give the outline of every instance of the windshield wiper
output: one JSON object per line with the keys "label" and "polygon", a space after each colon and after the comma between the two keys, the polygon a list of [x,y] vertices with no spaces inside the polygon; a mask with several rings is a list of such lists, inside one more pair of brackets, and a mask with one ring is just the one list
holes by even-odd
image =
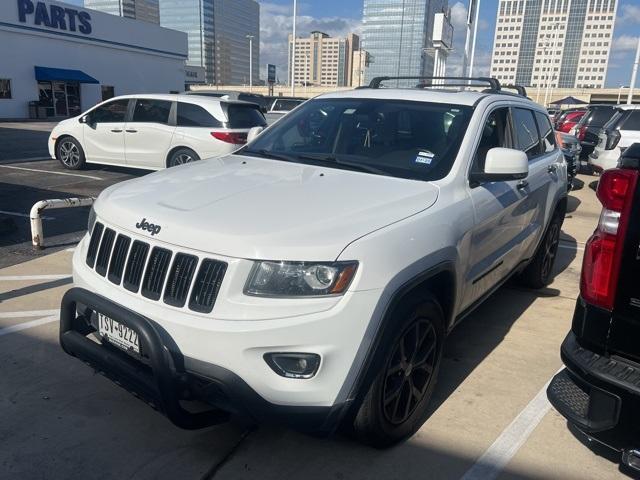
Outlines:
{"label": "windshield wiper", "polygon": [[307,153],[297,155],[297,159],[306,160],[319,161],[325,163],[348,167],[354,170],[381,175],[389,175],[389,173],[385,171],[372,166],[356,162],[352,162],[340,159],[335,156],[328,154],[320,154],[316,155]]}

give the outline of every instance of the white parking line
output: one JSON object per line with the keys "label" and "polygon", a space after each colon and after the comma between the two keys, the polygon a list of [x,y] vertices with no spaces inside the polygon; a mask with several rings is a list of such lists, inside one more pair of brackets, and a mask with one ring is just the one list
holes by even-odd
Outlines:
{"label": "white parking line", "polygon": [[[15,212],[0,210],[0,214],[3,214],[13,216],[17,216],[21,217],[30,218],[30,215],[25,213]],[[42,216],[41,218],[44,220],[55,220],[55,217],[50,217]]]}
{"label": "white parking line", "polygon": [[6,275],[0,276],[0,281],[18,281],[41,280],[56,280],[60,279],[71,278],[71,275],[67,274],[49,274],[47,275],[28,275],[14,276]]}
{"label": "white parking line", "polygon": [[59,318],[56,314],[56,316],[47,317],[23,323],[0,329],[0,336],[2,336],[21,331],[31,328],[43,325],[54,322],[59,320]]}
{"label": "white parking line", "polygon": [[27,171],[43,173],[58,175],[73,176],[91,179],[96,180],[103,180],[102,178],[88,175],[53,171],[20,167],[5,165],[0,165],[0,168],[14,169],[17,170]]}
{"label": "white parking line", "polygon": [[36,310],[28,311],[6,312],[0,312],[0,318],[14,318],[37,317],[41,317],[57,315],[59,312],[58,308],[54,310]]}
{"label": "white parking line", "polygon": [[584,247],[580,247],[576,245],[565,245],[561,243],[557,246],[560,248],[568,249],[571,250],[584,251]]}
{"label": "white parking line", "polygon": [[551,406],[547,399],[546,392],[550,379],[544,386],[476,462],[461,478],[461,480],[493,480],[497,477],[519,450],[543,418],[549,411]]}

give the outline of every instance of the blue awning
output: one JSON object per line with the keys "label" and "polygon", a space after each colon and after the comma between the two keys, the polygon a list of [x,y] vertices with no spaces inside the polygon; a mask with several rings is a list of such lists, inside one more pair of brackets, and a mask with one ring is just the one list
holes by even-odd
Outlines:
{"label": "blue awning", "polygon": [[79,70],[52,68],[47,67],[35,66],[35,76],[37,81],[72,81],[82,83],[99,84],[99,81],[85,73]]}

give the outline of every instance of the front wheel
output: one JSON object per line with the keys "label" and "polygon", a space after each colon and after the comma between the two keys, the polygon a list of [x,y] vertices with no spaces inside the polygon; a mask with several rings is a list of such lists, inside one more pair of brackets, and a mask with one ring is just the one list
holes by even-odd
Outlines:
{"label": "front wheel", "polygon": [[562,217],[556,214],[552,219],[544,237],[532,261],[525,269],[520,276],[520,280],[525,286],[536,289],[543,288],[551,283],[553,269],[559,245],[562,223]]}
{"label": "front wheel", "polygon": [[170,156],[167,163],[167,167],[171,168],[182,164],[191,163],[195,161],[200,160],[200,158],[192,149],[186,148],[180,148],[174,151]]}
{"label": "front wheel", "polygon": [[65,169],[77,170],[82,168],[85,164],[85,155],[81,145],[74,137],[65,137],[59,141],[56,148],[56,156]]}
{"label": "front wheel", "polygon": [[392,320],[398,327],[390,338],[391,342],[382,366],[364,399],[354,419],[353,428],[356,437],[363,442],[379,448],[388,447],[414,434],[426,420],[428,413],[428,404],[434,389],[441,360],[444,340],[444,317],[440,307],[434,298],[400,308],[393,316]]}

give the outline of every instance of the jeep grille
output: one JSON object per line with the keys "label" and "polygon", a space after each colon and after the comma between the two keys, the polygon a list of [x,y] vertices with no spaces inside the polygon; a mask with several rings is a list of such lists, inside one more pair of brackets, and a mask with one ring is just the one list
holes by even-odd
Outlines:
{"label": "jeep grille", "polygon": [[87,265],[103,276],[107,276],[110,281],[134,293],[140,292],[144,297],[157,301],[162,297],[164,302],[175,307],[183,308],[188,300],[188,308],[199,313],[211,313],[227,268],[227,264],[218,260],[204,259],[200,262],[197,256],[184,253],[175,253],[168,249],[157,246],[151,247],[148,243],[138,240],[132,242],[129,236],[118,234],[112,229],[104,227],[100,222],[96,222],[91,236],[86,259]]}

